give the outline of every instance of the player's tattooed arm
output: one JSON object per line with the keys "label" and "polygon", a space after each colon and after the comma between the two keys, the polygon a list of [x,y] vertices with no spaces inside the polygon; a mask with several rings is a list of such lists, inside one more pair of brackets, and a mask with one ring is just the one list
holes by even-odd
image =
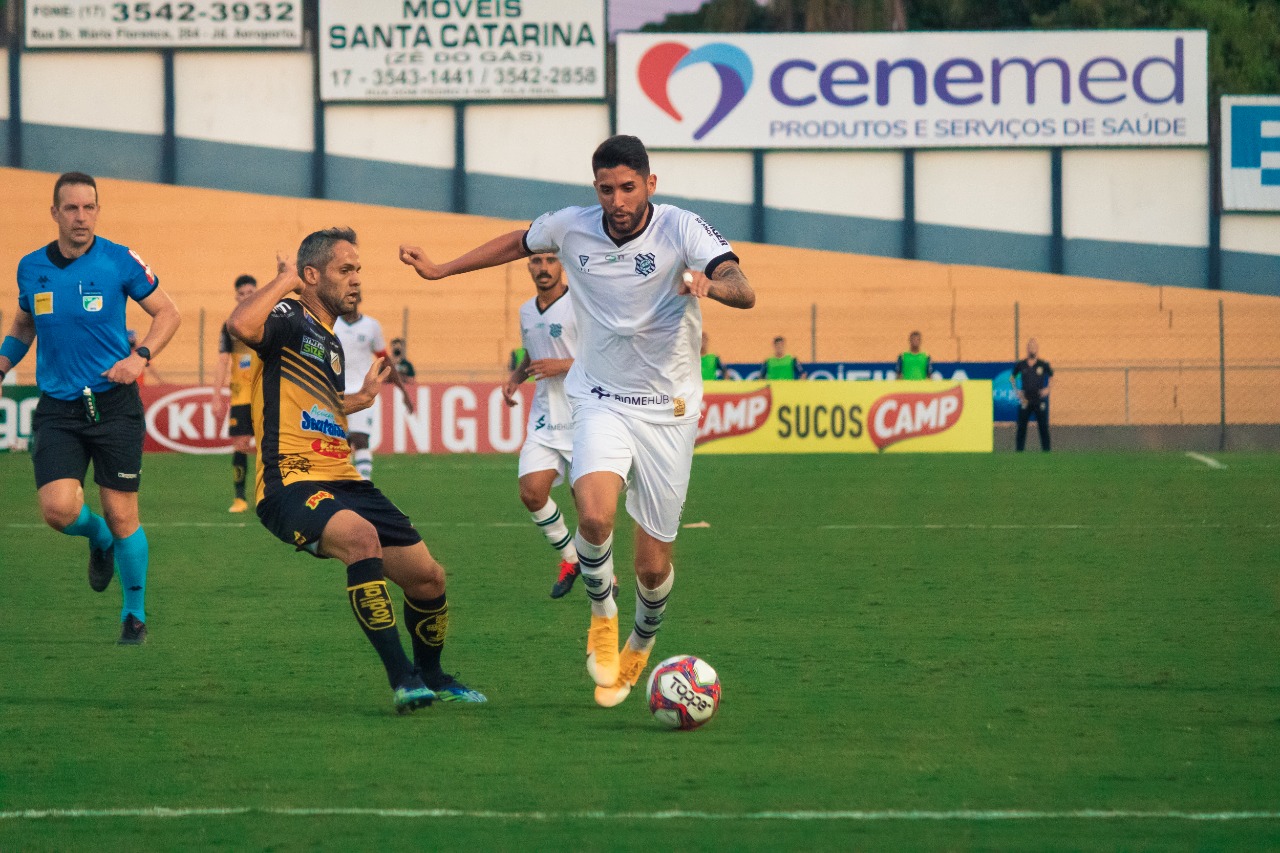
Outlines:
{"label": "player's tattooed arm", "polygon": [[755,303],[755,294],[740,266],[735,261],[727,261],[717,266],[712,275],[706,296],[730,307],[746,309],[753,307]]}

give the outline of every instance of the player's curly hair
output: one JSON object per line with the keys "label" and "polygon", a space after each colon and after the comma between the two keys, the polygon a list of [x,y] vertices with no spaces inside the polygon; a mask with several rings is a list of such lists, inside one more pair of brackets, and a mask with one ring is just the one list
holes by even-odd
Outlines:
{"label": "player's curly hair", "polygon": [[312,267],[322,271],[332,259],[334,246],[338,242],[344,241],[357,245],[357,236],[355,231],[348,227],[333,227],[309,234],[301,243],[296,258],[296,268],[300,274],[305,267]]}
{"label": "player's curly hair", "polygon": [[638,137],[627,135],[615,135],[602,142],[592,155],[592,168],[593,174],[601,169],[611,169],[620,166],[627,166],[643,177],[647,177],[650,172],[650,165],[647,151],[643,143]]}

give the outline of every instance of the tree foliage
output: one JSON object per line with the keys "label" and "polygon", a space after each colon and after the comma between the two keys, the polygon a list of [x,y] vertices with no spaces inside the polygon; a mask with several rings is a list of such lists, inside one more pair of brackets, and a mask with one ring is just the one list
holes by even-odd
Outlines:
{"label": "tree foliage", "polygon": [[710,0],[694,13],[668,16],[662,23],[645,27],[648,32],[837,32],[898,30],[1107,29],[1206,29],[1209,33],[1210,96],[1215,104],[1221,94],[1280,94],[1280,0],[770,0],[764,7],[751,0]]}

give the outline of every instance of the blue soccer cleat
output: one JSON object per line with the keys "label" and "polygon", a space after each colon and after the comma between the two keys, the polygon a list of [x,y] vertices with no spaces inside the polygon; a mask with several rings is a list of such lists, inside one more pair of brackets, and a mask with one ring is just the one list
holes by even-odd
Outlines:
{"label": "blue soccer cleat", "polygon": [[393,701],[397,713],[402,715],[411,713],[417,709],[430,706],[437,697],[436,693],[425,685],[422,678],[415,672],[394,689]]}
{"label": "blue soccer cleat", "polygon": [[442,702],[457,702],[477,704],[487,702],[487,698],[481,693],[468,687],[457,680],[451,675],[445,674],[433,688],[436,696]]}

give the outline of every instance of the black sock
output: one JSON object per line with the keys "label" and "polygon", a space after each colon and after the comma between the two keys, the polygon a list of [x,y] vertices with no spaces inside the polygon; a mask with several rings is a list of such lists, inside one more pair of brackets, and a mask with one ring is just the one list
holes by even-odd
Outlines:
{"label": "black sock", "polygon": [[232,458],[233,466],[233,480],[235,492],[235,497],[239,499],[245,499],[245,489],[247,465],[247,454],[239,452],[233,452]]}
{"label": "black sock", "polygon": [[381,558],[368,558],[347,566],[349,601],[360,625],[381,659],[393,689],[412,673],[413,665],[406,656],[396,628],[393,605],[388,593],[383,573],[383,562]]}
{"label": "black sock", "polygon": [[404,605],[404,618],[411,637],[415,662],[429,688],[438,685],[445,678],[440,662],[448,624],[448,610],[445,596],[443,592],[439,597],[426,600],[414,599],[406,595]]}

